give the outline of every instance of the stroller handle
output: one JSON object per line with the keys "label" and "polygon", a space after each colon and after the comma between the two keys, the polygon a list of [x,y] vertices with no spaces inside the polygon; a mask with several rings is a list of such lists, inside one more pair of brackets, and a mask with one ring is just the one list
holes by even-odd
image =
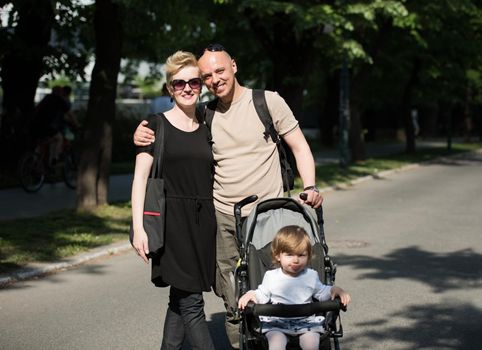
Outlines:
{"label": "stroller handle", "polygon": [[[315,209],[317,215],[318,221],[320,225],[320,231],[323,236],[324,236],[324,232],[323,225],[324,222],[323,217],[323,208],[321,205],[319,208]],[[304,200],[304,201],[308,198],[308,194],[304,192],[303,192],[299,194],[300,199]]]}
{"label": "stroller handle", "polygon": [[238,241],[238,245],[242,246],[241,233],[242,223],[241,208],[248,204],[255,202],[258,198],[258,196],[256,195],[251,195],[238,202],[234,205],[234,214],[236,225],[236,237]]}
{"label": "stroller handle", "polygon": [[316,302],[305,304],[295,304],[291,305],[277,304],[257,304],[250,302],[245,309],[245,313],[257,316],[295,317],[306,317],[314,314],[332,311],[337,311],[341,310],[346,311],[346,307],[341,302],[339,298],[334,299],[336,300],[332,300],[320,302]]}
{"label": "stroller handle", "polygon": [[259,196],[255,195],[251,195],[238,202],[234,205],[234,213],[235,215],[239,213],[239,216],[241,213],[241,208],[248,204],[249,204],[257,200]]}

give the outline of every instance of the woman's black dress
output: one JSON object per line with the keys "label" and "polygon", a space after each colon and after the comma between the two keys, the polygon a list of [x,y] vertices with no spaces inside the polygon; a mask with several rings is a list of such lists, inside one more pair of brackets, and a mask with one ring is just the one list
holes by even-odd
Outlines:
{"label": "woman's black dress", "polygon": [[[165,131],[164,156],[162,163],[162,176],[165,182],[166,196],[166,231],[164,246],[159,257],[152,259],[152,282],[157,286],[165,286],[170,285],[179,289],[192,292],[210,291],[214,279],[215,267],[216,221],[212,194],[214,165],[207,126],[201,124],[197,130],[190,132],[186,132],[178,129],[171,124],[163,114],[148,117],[148,127],[156,131],[158,123],[158,118],[164,118]],[[137,153],[146,152],[153,154],[153,144],[146,147],[137,147]]]}

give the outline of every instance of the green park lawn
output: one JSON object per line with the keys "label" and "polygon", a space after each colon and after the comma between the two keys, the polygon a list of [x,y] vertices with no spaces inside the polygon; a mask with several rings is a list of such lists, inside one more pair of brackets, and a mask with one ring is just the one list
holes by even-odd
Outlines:
{"label": "green park lawn", "polygon": [[[35,218],[0,221],[0,273],[7,273],[26,266],[29,263],[55,261],[100,246],[126,240],[128,236],[130,219],[130,202],[122,202],[100,207],[94,212],[79,212],[69,209],[53,212],[44,216]],[[317,166],[317,184],[319,188],[348,184],[355,179],[369,175],[374,175],[381,171],[399,168],[412,163],[417,163],[430,160],[441,156],[469,151],[480,148],[482,144],[454,144],[450,153],[444,148],[419,149],[415,155],[399,154],[371,159],[351,165],[343,170],[336,164]],[[299,178],[293,193],[301,192]],[[132,171],[132,165],[122,165],[126,171]]]}

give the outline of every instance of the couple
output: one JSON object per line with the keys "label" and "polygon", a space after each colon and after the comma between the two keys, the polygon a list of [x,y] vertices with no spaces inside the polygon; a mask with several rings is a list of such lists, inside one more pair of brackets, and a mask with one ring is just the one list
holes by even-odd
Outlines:
{"label": "couple", "polygon": [[[166,211],[166,231],[165,252],[160,261],[163,283],[171,285],[169,307],[166,317],[162,349],[177,349],[186,335],[193,348],[208,349],[214,348],[207,329],[203,308],[202,291],[209,291],[212,284],[216,294],[223,299],[226,309],[226,329],[228,337],[233,347],[237,347],[239,332],[235,311],[237,303],[234,292],[233,273],[239,257],[235,235],[234,204],[253,193],[261,200],[284,196],[279,159],[275,142],[264,137],[264,128],[253,106],[251,90],[240,85],[236,78],[237,64],[221,45],[215,44],[205,48],[198,61],[193,54],[178,51],[166,61],[166,76],[169,92],[175,103],[173,108],[157,118],[166,118],[165,164],[162,177],[166,180],[166,207],[174,206],[176,211]],[[306,203],[314,207],[321,206],[322,198],[316,187],[314,158],[293,114],[283,99],[275,92],[265,91],[267,104],[275,126],[294,154],[301,179],[307,195]],[[139,255],[147,262],[147,238],[142,226],[142,214],[146,181],[152,161],[152,143],[154,139],[155,119],[143,121],[134,135],[134,140],[138,148],[132,195],[132,205],[135,234],[133,244]],[[202,83],[219,99],[211,127],[211,140],[206,126],[198,121],[195,114],[195,105],[201,91]],[[254,203],[243,208],[243,217],[248,215]]]}

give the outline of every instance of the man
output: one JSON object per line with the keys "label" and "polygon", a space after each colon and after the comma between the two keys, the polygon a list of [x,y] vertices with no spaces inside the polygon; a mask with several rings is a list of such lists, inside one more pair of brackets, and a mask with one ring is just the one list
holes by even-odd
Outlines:
{"label": "man", "polygon": [[[248,196],[255,194],[259,197],[258,201],[284,196],[279,159],[276,145],[271,139],[264,136],[265,129],[254,108],[251,89],[241,86],[236,78],[237,67],[236,63],[221,45],[213,44],[205,49],[198,62],[204,84],[219,99],[211,126],[212,146],[215,163],[215,170],[213,194],[216,210],[216,217],[218,226],[217,237],[216,280],[214,288],[217,295],[223,298],[226,309],[226,330],[231,344],[234,348],[238,347],[239,329],[235,311],[237,304],[234,292],[234,270],[239,259],[235,235],[235,223],[233,205]],[[297,168],[307,195],[306,203],[316,208],[320,206],[323,199],[316,188],[314,159],[296,119],[285,101],[275,92],[265,91],[267,104],[276,129],[289,146],[296,160]],[[137,146],[147,145],[154,141],[152,129],[143,127],[144,120],[135,132],[134,141]],[[243,217],[247,216],[255,203],[243,207]]]}

